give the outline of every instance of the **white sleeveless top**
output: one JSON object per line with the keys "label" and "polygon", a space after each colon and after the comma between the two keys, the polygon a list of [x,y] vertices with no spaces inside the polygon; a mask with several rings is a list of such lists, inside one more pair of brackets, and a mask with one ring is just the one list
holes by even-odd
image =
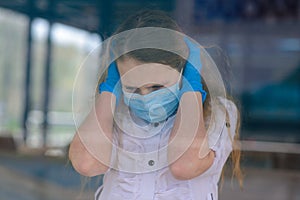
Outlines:
{"label": "white sleeveless top", "polygon": [[197,177],[189,180],[179,180],[173,177],[167,165],[167,147],[168,141],[175,119],[175,115],[168,118],[165,122],[161,123],[146,124],[143,120],[136,119],[134,124],[129,114],[128,107],[124,106],[120,106],[122,116],[116,116],[117,119],[114,130],[114,145],[111,162],[111,168],[104,174],[103,185],[99,187],[95,195],[95,200],[193,200],[218,200],[218,185],[223,166],[232,150],[232,138],[234,137],[237,120],[237,109],[234,103],[228,100],[219,98],[220,102],[225,106],[229,115],[229,122],[224,121],[222,124],[218,124],[215,130],[220,130],[215,133],[209,135],[209,143],[210,147],[215,153],[215,158],[213,163],[209,169]]}

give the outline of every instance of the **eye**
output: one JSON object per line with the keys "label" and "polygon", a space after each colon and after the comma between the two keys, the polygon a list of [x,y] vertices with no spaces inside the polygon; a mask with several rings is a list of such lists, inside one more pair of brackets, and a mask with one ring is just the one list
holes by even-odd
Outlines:
{"label": "eye", "polygon": [[126,86],[124,88],[126,92],[134,93],[137,89],[138,88]]}
{"label": "eye", "polygon": [[160,89],[164,87],[163,85],[155,85],[151,86],[152,91],[153,90],[157,90]]}

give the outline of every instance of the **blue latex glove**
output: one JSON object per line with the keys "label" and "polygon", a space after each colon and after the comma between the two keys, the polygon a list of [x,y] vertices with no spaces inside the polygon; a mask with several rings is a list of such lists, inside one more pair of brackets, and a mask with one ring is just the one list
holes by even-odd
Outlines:
{"label": "blue latex glove", "polygon": [[[192,91],[195,92],[201,92],[202,96],[202,102],[204,102],[206,98],[206,91],[204,91],[201,81],[201,77],[199,72],[201,70],[202,66],[200,55],[200,48],[186,37],[185,36],[184,40],[187,45],[189,49],[189,55],[183,73],[184,78],[183,79],[181,91],[181,96],[186,92]],[[194,68],[193,64],[194,65],[196,66]],[[198,67],[199,71],[197,70]]]}
{"label": "blue latex glove", "polygon": [[118,103],[119,100],[121,95],[121,88],[120,77],[115,60],[109,66],[107,76],[104,82],[101,83],[99,87],[99,93],[101,93],[104,91],[110,92],[116,96],[116,102]]}

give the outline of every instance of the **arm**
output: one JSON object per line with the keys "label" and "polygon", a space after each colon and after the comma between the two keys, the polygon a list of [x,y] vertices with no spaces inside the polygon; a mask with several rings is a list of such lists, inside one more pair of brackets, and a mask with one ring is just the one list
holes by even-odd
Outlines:
{"label": "arm", "polygon": [[[203,116],[202,101],[202,97],[200,92],[187,92],[181,97],[179,109],[175,120],[174,127],[171,133],[168,149],[168,153],[170,162],[174,161],[176,162],[171,163],[170,168],[171,172],[175,178],[184,180],[193,178],[198,176],[206,171],[212,164],[214,160],[214,152],[208,148],[208,139],[206,136],[206,132],[204,124]],[[199,154],[202,155],[203,158],[199,159]]]}
{"label": "arm", "polygon": [[116,63],[112,62],[108,68],[108,73],[105,81],[100,84],[99,89],[99,94],[96,95],[95,105],[83,123],[80,125],[70,146],[69,157],[75,169],[81,174],[87,176],[93,176],[105,173],[109,167],[110,160],[111,156],[112,146],[113,117],[114,110],[120,96],[120,86],[119,82],[120,78]]}
{"label": "arm", "polygon": [[174,125],[171,134],[168,149],[168,157],[172,174],[179,179],[190,179],[200,175],[210,167],[214,159],[214,152],[211,151],[208,146],[208,140],[206,133],[203,117],[203,112],[202,103],[206,97],[206,93],[203,89],[201,82],[201,77],[200,72],[202,67],[200,47],[197,44],[186,37],[184,39],[189,49],[189,55],[184,70],[182,82],[180,103]]}
{"label": "arm", "polygon": [[80,126],[77,131],[71,143],[69,151],[69,158],[77,172],[85,176],[93,176],[101,174],[107,171],[110,160],[112,147],[111,143],[112,137],[113,119],[113,115],[115,106],[116,98],[112,93],[108,92],[103,92],[96,97],[95,107],[94,107],[85,120]]}

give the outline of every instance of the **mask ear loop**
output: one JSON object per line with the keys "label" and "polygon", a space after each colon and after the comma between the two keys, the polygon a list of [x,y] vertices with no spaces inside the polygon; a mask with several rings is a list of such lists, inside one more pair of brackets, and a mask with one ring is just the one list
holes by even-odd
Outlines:
{"label": "mask ear loop", "polygon": [[182,77],[183,69],[184,68],[183,66],[180,72],[180,74],[179,81]]}
{"label": "mask ear loop", "polygon": [[180,85],[182,78],[183,68],[185,67],[182,67],[180,73],[179,78],[177,82],[180,90],[180,87],[181,89]]}

